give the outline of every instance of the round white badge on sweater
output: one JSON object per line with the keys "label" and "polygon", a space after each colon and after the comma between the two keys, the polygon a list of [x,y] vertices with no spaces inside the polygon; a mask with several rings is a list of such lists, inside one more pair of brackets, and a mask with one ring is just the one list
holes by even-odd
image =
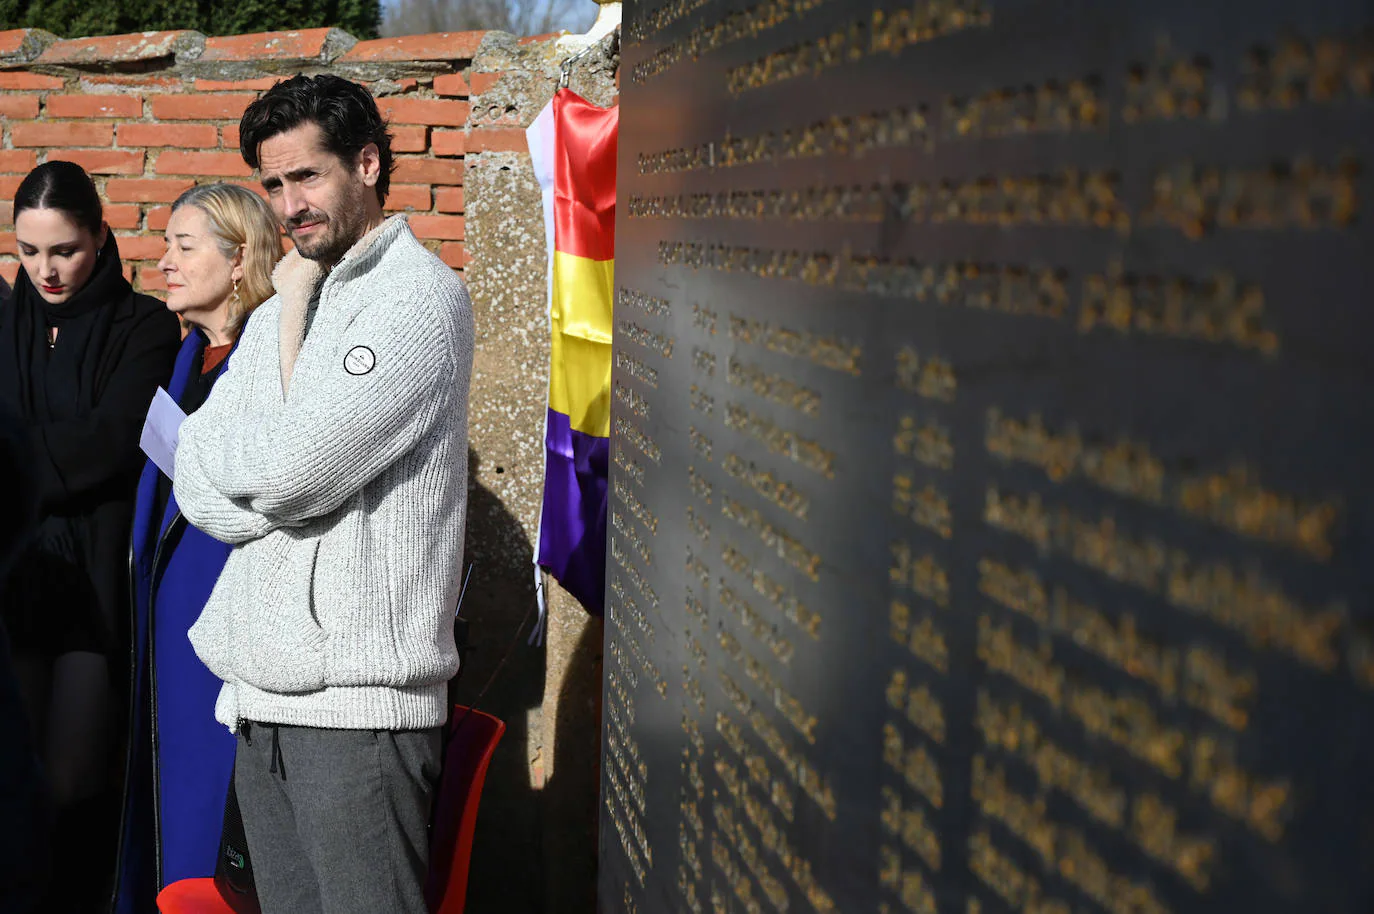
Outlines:
{"label": "round white badge on sweater", "polygon": [[344,366],[347,372],[353,375],[362,375],[370,372],[375,366],[375,355],[372,350],[364,346],[355,346],[345,355]]}

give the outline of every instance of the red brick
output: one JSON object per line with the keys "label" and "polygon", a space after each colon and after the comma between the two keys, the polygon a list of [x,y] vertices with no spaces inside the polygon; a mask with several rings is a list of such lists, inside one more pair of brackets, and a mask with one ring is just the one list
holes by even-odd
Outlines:
{"label": "red brick", "polygon": [[126,63],[172,57],[178,51],[200,41],[200,35],[194,31],[176,31],[148,32],[89,38],[81,38],[57,41],[48,47],[34,62],[48,65],[87,65],[101,63]]}
{"label": "red brick", "polygon": [[432,153],[437,156],[459,156],[464,154],[466,150],[466,131],[460,130],[435,130],[432,136]]}
{"label": "red brick", "polygon": [[104,205],[103,212],[105,220],[111,228],[120,229],[136,229],[140,226],[141,211],[139,206],[132,204]]}
{"label": "red brick", "polygon": [[12,200],[13,197],[24,177],[17,175],[15,176],[0,176],[0,199]]}
{"label": "red brick", "polygon": [[466,98],[471,94],[468,83],[460,72],[436,76],[433,81],[433,89],[439,96]]}
{"label": "red brick", "polygon": [[445,242],[439,246],[438,256],[444,263],[456,269],[462,269],[467,263],[469,259],[464,244],[457,242]]}
{"label": "red brick", "polygon": [[139,269],[139,283],[143,291],[166,291],[166,275],[155,267],[146,266]]}
{"label": "red brick", "polygon": [[462,162],[418,157],[401,157],[396,160],[396,167],[392,174],[392,180],[399,183],[412,183],[458,185],[463,183],[463,173]]}
{"label": "red brick", "polygon": [[12,30],[0,31],[0,54],[5,56],[17,54],[23,50],[24,44],[30,33],[30,29],[14,29]]}
{"label": "red brick", "polygon": [[53,118],[137,118],[142,116],[143,110],[142,99],[136,96],[118,95],[49,95],[46,100],[46,116]]}
{"label": "red brick", "polygon": [[255,193],[266,201],[270,202],[268,194],[258,181],[252,181],[235,180],[224,182],[235,184]]}
{"label": "red brick", "polygon": [[275,76],[235,81],[214,80],[199,78],[194,81],[195,90],[199,92],[232,91],[261,91],[269,89],[278,82],[282,81],[286,77]]}
{"label": "red brick", "polygon": [[439,60],[465,60],[473,58],[486,34],[484,30],[463,32],[446,32],[362,41],[358,43],[334,63],[343,64],[365,62]]}
{"label": "red brick", "polygon": [[134,276],[132,263],[126,263],[128,262],[122,264],[122,269],[121,271],[126,281],[132,284]]}
{"label": "red brick", "polygon": [[565,33],[559,32],[550,32],[541,34],[522,37],[518,39],[518,44],[524,46],[547,41],[561,37]]}
{"label": "red brick", "polygon": [[493,72],[478,72],[469,74],[472,95],[480,95],[486,92],[506,74],[500,70]]}
{"label": "red brick", "polygon": [[37,118],[39,109],[39,100],[37,96],[22,96],[0,95],[0,116],[14,119]]}
{"label": "red brick", "polygon": [[114,129],[112,125],[85,123],[13,123],[10,128],[12,145],[18,147],[47,146],[109,146],[113,140]]}
{"label": "red brick", "polygon": [[240,128],[238,124],[228,125],[221,128],[222,142],[223,147],[229,149],[239,149],[240,145]]}
{"label": "red brick", "polygon": [[117,128],[117,145],[128,147],[156,147],[213,148],[218,144],[218,129],[212,125],[188,124],[165,125],[159,124],[120,124]]}
{"label": "red brick", "polygon": [[528,152],[528,143],[525,130],[517,128],[485,128],[470,131],[467,137],[466,150],[467,154],[486,152]]}
{"label": "red brick", "polygon": [[98,149],[51,149],[47,155],[46,161],[62,160],[74,162],[91,174],[110,174],[137,175],[143,172],[145,153],[141,151]]}
{"label": "red brick", "polygon": [[396,153],[424,152],[428,146],[427,135],[427,128],[422,126],[399,126],[390,128],[392,136],[392,151]]}
{"label": "red brick", "polygon": [[209,38],[205,42],[205,49],[197,62],[202,64],[215,61],[308,60],[326,61],[330,28],[316,28],[307,30],[268,32],[234,36]]}
{"label": "red brick", "polygon": [[170,206],[160,206],[149,209],[147,216],[147,229],[155,231],[164,231],[167,227],[171,212]]}
{"label": "red brick", "polygon": [[118,245],[121,259],[125,261],[144,260],[160,260],[166,251],[166,243],[161,236],[141,234],[129,236],[117,236]]}
{"label": "red brick", "polygon": [[13,222],[13,203],[7,200],[5,201],[0,201],[0,224],[11,225]]}
{"label": "red brick", "polygon": [[16,261],[0,263],[0,276],[12,286],[16,281],[20,268],[20,264]]}
{"label": "red brick", "polygon": [[[105,199],[114,202],[148,202],[169,203],[173,201],[183,192],[196,184],[193,180],[146,178],[136,179],[110,179],[105,185]],[[5,196],[1,186],[0,196]]]}
{"label": "red brick", "polygon": [[466,124],[470,111],[469,103],[461,101],[413,99],[408,98],[378,98],[378,106],[384,118],[391,122],[402,124],[412,124],[436,126],[462,126]]}
{"label": "red brick", "polygon": [[16,236],[12,231],[5,233],[0,233],[0,254],[18,255]]}
{"label": "red brick", "polygon": [[228,152],[191,152],[168,151],[160,153],[154,166],[155,173],[163,175],[189,175],[227,177],[242,177],[251,176],[253,172],[238,153]]}
{"label": "red brick", "polygon": [[462,186],[441,188],[435,191],[435,209],[441,213],[462,213],[464,209],[464,191]]}
{"label": "red brick", "polygon": [[209,119],[239,119],[249,104],[255,100],[255,96],[245,94],[173,95],[151,98],[153,117],[163,120]]}
{"label": "red brick", "polygon": [[421,238],[451,240],[462,240],[464,236],[465,219],[461,216],[431,215],[414,215],[409,218],[409,225],[417,237]]}
{"label": "red brick", "polygon": [[390,211],[402,210],[407,208],[420,211],[428,211],[432,206],[431,190],[428,185],[419,185],[391,184],[384,208]]}
{"label": "red brick", "polygon": [[36,153],[28,150],[9,150],[0,152],[0,173],[25,174],[36,166]]}
{"label": "red brick", "polygon": [[0,89],[9,90],[42,90],[63,89],[65,80],[56,77],[21,71],[14,72],[0,72]]}

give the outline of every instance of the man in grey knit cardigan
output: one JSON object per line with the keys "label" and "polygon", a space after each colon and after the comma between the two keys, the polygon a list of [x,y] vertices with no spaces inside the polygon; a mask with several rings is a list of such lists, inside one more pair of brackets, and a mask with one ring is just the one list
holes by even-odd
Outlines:
{"label": "man in grey knit cardigan", "polygon": [[275,295],[254,313],[210,398],[182,426],[175,467],[175,496],[188,520],[235,547],[190,637],[198,656],[223,682],[214,715],[238,734],[235,781],[260,900],[266,914],[422,912],[427,855],[426,827],[440,760],[440,729],[447,717],[446,684],[459,667],[451,628],[461,564],[466,501],[467,405],[473,341],[471,306],[462,280],[418,242],[402,216],[382,218],[391,165],[390,139],[373,98],[357,84],[325,74],[280,82],[247,108],[241,123],[241,155],[255,169],[295,247],[274,272]]}

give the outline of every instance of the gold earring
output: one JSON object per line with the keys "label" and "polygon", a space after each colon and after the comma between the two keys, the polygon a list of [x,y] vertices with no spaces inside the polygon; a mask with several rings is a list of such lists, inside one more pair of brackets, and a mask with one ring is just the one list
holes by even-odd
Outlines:
{"label": "gold earring", "polygon": [[232,280],[233,286],[230,298],[231,307],[236,310],[241,307],[242,302],[239,291],[239,280],[236,278]]}

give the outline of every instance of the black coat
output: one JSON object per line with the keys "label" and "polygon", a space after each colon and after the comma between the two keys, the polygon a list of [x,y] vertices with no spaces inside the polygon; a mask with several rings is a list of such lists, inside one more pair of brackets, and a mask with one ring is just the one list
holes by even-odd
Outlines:
{"label": "black coat", "polygon": [[[12,573],[0,603],[16,653],[52,656],[72,650],[117,651],[127,645],[128,553],[133,493],[143,458],[137,442],[156,387],[167,384],[180,341],[179,323],[159,300],[135,293],[123,277],[115,239],[111,233],[90,282],[69,302],[56,307],[46,305],[21,270],[12,298],[0,308],[0,402],[19,415],[26,431],[40,518],[39,528]],[[60,327],[56,346],[49,350],[46,341],[49,324]]]}
{"label": "black coat", "polygon": [[[4,735],[0,743],[0,827],[0,912],[28,912],[35,903],[47,879],[50,803],[18,682],[14,675],[5,628],[0,623],[0,730]],[[14,555],[30,533],[37,516],[30,467],[24,447],[24,435],[16,417],[0,405],[0,477],[16,487],[15,498],[7,503],[10,510],[0,511],[0,582],[4,581]]]}

